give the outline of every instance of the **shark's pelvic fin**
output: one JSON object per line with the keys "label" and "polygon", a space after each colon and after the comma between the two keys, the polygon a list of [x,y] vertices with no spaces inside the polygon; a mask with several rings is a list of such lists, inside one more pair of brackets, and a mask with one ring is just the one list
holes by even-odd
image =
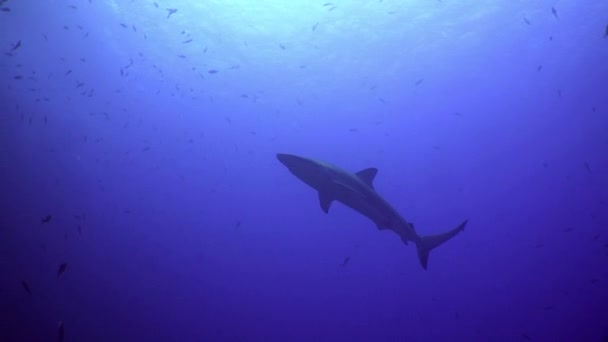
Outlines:
{"label": "shark's pelvic fin", "polygon": [[333,200],[335,200],[328,194],[320,191],[318,192],[319,196],[319,199],[322,210],[326,213],[328,213],[330,207]]}
{"label": "shark's pelvic fin", "polygon": [[419,241],[416,244],[419,260],[423,268],[426,270],[428,261],[429,252],[434,248],[442,244],[450,239],[456,235],[460,232],[463,231],[468,221],[467,219],[455,228],[446,232],[437,235],[421,236]]}
{"label": "shark's pelvic fin", "polygon": [[357,176],[361,179],[369,186],[374,189],[373,185],[373,181],[378,171],[376,168],[367,168],[356,173]]}

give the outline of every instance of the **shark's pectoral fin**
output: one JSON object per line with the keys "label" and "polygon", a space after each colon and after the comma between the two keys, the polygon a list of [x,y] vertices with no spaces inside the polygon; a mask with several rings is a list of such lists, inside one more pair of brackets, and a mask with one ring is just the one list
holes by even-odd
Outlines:
{"label": "shark's pectoral fin", "polygon": [[356,173],[357,176],[362,180],[369,186],[374,189],[373,185],[373,181],[378,171],[376,168],[368,168],[363,170]]}
{"label": "shark's pectoral fin", "polygon": [[322,210],[326,213],[328,213],[330,207],[333,200],[334,200],[329,194],[325,193],[319,191],[319,199]]}

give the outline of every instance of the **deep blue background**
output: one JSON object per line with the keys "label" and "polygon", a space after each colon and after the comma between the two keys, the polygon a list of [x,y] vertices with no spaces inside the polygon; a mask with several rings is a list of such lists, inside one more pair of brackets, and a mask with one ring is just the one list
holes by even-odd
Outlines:
{"label": "deep blue background", "polygon": [[[603,37],[608,19],[607,1],[388,0],[382,1],[286,1],[157,1],[57,1],[11,0],[1,5],[0,18],[0,341],[54,341],[59,320],[65,323],[65,341],[448,341],[598,341],[608,334],[608,39]],[[337,203],[326,216],[321,210],[315,192],[288,172],[275,158],[276,152],[293,153],[328,161],[354,172],[369,166],[380,169],[374,187],[425,235],[444,231],[469,218],[466,231],[431,253],[428,272],[421,269],[413,246],[405,246],[393,232],[378,231],[368,219]],[[57,270],[62,261],[69,265],[60,279]],[[31,296],[22,288],[21,281],[29,283]],[[166,8],[178,8],[168,19]]]}

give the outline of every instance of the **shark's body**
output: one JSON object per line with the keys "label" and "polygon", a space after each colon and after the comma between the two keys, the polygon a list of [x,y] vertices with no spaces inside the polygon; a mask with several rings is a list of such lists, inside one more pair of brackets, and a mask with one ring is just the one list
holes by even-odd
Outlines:
{"label": "shark's body", "polygon": [[333,165],[324,162],[288,154],[277,154],[277,158],[296,176],[318,192],[321,207],[324,212],[328,213],[332,201],[338,201],[371,219],[379,229],[388,229],[396,233],[405,244],[412,242],[416,244],[421,265],[426,270],[430,250],[442,244],[463,230],[467,222],[466,220],[457,227],[444,233],[430,236],[421,236],[416,233],[413,224],[409,223],[383,198],[375,190],[372,183],[377,172],[376,168],[369,168],[353,174]]}

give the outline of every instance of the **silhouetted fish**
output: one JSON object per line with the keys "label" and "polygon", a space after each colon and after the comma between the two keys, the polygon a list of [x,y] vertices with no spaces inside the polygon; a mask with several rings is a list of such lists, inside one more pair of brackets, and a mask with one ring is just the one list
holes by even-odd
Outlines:
{"label": "silhouetted fish", "polygon": [[21,40],[20,40],[15,44],[14,44],[12,49],[9,51],[12,52],[16,50],[20,47],[21,47]]}
{"label": "silhouetted fish", "polygon": [[315,31],[319,23],[318,22],[312,27],[312,31]]}
{"label": "silhouetted fish", "polygon": [[57,276],[58,277],[59,277],[66,271],[67,267],[67,263],[63,263],[61,264],[60,264],[58,269]]}
{"label": "silhouetted fish", "polygon": [[588,173],[592,173],[592,171],[588,162],[586,161],[585,160],[584,165],[585,167],[588,172]]}
{"label": "silhouetted fish", "polygon": [[214,69],[211,69],[207,71],[209,74],[214,74],[218,73],[218,71]]}
{"label": "silhouetted fish", "polygon": [[31,296],[32,294],[31,290],[28,284],[24,279],[22,282],[22,286],[27,293]]}
{"label": "silhouetted fish", "polygon": [[47,223],[51,221],[52,217],[51,215],[49,215],[45,216],[44,218],[42,218],[41,222],[42,224]]}
{"label": "silhouetted fish", "polygon": [[346,266],[349,262],[350,261],[350,257],[346,257],[341,265],[342,267]]}
{"label": "silhouetted fish", "polygon": [[554,18],[559,19],[558,17],[557,10],[556,11],[555,7],[553,7],[551,8],[552,14],[556,17]]}
{"label": "silhouetted fish", "polygon": [[523,17],[524,22],[528,25],[531,25],[531,22],[525,17]]}
{"label": "silhouetted fish", "polygon": [[63,342],[64,338],[64,323],[61,321],[60,321],[58,326],[58,330],[57,341],[59,342]]}
{"label": "silhouetted fish", "polygon": [[604,38],[608,38],[608,23],[605,30]]}
{"label": "silhouetted fish", "polygon": [[178,11],[178,9],[168,8],[166,9],[168,12],[167,18],[171,17],[170,16]]}

